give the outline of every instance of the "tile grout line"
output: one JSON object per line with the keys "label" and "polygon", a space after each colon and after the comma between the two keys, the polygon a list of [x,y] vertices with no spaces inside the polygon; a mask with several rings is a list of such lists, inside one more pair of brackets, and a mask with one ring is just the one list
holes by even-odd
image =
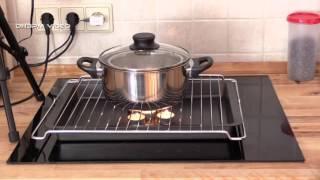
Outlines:
{"label": "tile grout line", "polygon": [[265,37],[266,29],[265,31],[266,25],[266,20],[265,18],[266,14],[265,16],[266,6],[266,1],[263,1],[263,7],[262,12],[263,10],[262,25],[262,57],[261,57],[263,62],[265,62]]}
{"label": "tile grout line", "polygon": [[194,0],[191,0],[191,27],[189,35],[190,36],[189,39],[190,37],[191,47],[191,54],[194,54],[195,50],[195,43],[193,41],[194,27],[195,29],[194,25],[195,27],[194,20]]}
{"label": "tile grout line", "polygon": [[[230,53],[231,50],[229,49],[231,48],[230,41],[230,21],[225,22],[227,23],[227,36],[226,40],[227,46],[226,53],[227,51],[226,57],[227,61],[230,61],[231,60]],[[230,14],[230,0],[227,0],[227,18],[229,18]]]}
{"label": "tile grout line", "polygon": [[159,36],[159,13],[158,0],[154,0],[155,12],[156,10],[155,14],[156,12],[155,16],[156,30],[156,36]]}
{"label": "tile grout line", "polygon": [[[190,20],[174,20],[174,18],[169,18],[168,20],[162,19],[160,19],[159,14],[160,14],[160,10],[158,5],[160,1],[156,0],[153,0],[156,2],[152,5],[155,6],[155,20],[144,20],[140,21],[136,20],[134,21],[124,20],[120,21],[116,21],[114,22],[129,23],[142,23],[146,22],[155,23],[155,31],[156,35],[160,35],[159,27],[159,23],[174,22],[190,22],[189,28],[191,27],[190,33],[188,36],[188,40],[190,40],[191,44],[191,51],[193,54],[195,49],[195,45],[192,41],[193,39],[192,33],[196,30],[196,26],[195,22],[214,22],[225,21],[226,23],[227,37],[225,38],[226,44],[227,49],[223,52],[217,52],[221,54],[226,54],[226,56],[228,56],[238,52],[234,52],[230,49],[233,43],[229,41],[231,40],[230,35],[231,35],[230,28],[232,22],[230,21],[261,21],[262,25],[262,48],[260,51],[250,52],[243,52],[243,54],[247,54],[258,53],[262,54],[262,56],[261,60],[265,61],[265,54],[267,53],[265,48],[266,30],[266,21],[270,19],[281,19],[277,17],[273,18],[266,17],[265,12],[265,8],[267,7],[263,7],[263,17],[257,18],[256,17],[252,18],[238,18],[236,17],[230,18],[230,6],[231,0],[226,0],[227,5],[226,6],[226,17],[224,18],[216,18],[200,19],[195,17],[195,13],[194,8],[196,2],[195,0],[191,0],[188,6],[191,4],[191,16]],[[212,54],[217,54],[216,52],[212,52]]]}

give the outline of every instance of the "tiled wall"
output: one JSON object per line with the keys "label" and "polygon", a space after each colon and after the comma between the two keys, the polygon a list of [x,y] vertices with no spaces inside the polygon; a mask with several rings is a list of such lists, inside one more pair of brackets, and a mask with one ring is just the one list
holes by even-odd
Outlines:
{"label": "tiled wall", "polygon": [[[309,10],[320,11],[320,0],[105,0],[39,0],[35,3],[47,3],[59,6],[62,3],[98,3],[111,2],[114,7],[114,32],[110,34],[102,33],[79,33],[74,43],[71,48],[59,62],[62,63],[72,63],[80,56],[96,56],[104,49],[119,44],[129,42],[133,33],[145,31],[154,32],[157,36],[158,41],[174,44],[187,48],[194,56],[207,55],[212,55],[218,61],[273,61],[286,60],[287,32],[287,26],[286,17],[288,13],[297,10]],[[29,0],[8,0],[9,6],[10,21],[13,26],[17,22],[28,22],[30,2]],[[34,35],[32,39],[22,44],[27,47],[30,53],[30,60],[34,61],[41,60],[45,52],[45,40],[44,35],[38,33]],[[57,47],[64,39],[66,34],[58,33],[54,33],[54,41]],[[27,35],[29,31],[23,31],[19,30],[17,33],[20,39]]]}

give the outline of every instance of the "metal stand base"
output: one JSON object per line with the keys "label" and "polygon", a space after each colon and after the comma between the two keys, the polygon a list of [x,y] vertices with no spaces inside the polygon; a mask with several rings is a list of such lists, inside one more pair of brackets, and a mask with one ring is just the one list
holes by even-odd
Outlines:
{"label": "metal stand base", "polygon": [[[0,28],[3,34],[7,41],[8,45],[2,41],[2,37],[0,40],[0,47],[2,48],[12,55],[19,64],[28,80],[33,90],[35,98],[39,101],[46,99],[44,95],[37,83],[26,61],[26,57],[28,54],[27,50],[23,47],[20,46],[15,37],[5,17],[3,10],[0,5]],[[6,66],[5,61],[1,55],[0,60],[0,79],[1,91],[3,99],[3,102],[7,118],[8,125],[9,131],[9,138],[10,142],[15,142],[19,140],[19,134],[16,129],[14,118],[12,111],[12,108],[10,100],[6,81],[9,79],[9,72]]]}
{"label": "metal stand base", "polygon": [[12,142],[17,142],[19,139],[19,134],[17,130],[16,131],[16,127],[12,110],[11,102],[10,101],[9,94],[6,81],[8,77],[7,70],[4,65],[4,61],[0,56],[0,80],[1,92],[3,100],[4,107],[7,119],[8,126],[9,130],[8,137],[9,135],[9,141]]}
{"label": "metal stand base", "polygon": [[18,142],[20,137],[19,134],[19,132],[17,131],[13,131],[15,132],[10,132],[8,133],[9,141],[13,143],[16,142]]}

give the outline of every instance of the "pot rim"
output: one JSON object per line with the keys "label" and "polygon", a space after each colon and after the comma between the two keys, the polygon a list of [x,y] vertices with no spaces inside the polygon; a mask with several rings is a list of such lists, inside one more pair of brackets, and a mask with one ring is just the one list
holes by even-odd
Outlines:
{"label": "pot rim", "polygon": [[178,54],[183,60],[182,59],[180,63],[174,64],[170,66],[153,68],[139,69],[122,68],[111,64],[107,62],[106,63],[106,59],[110,58],[117,54],[121,53],[122,52],[114,52],[109,54],[111,54],[110,56],[106,58],[106,55],[109,53],[107,52],[114,50],[115,48],[128,47],[124,45],[120,45],[114,46],[105,50],[101,52],[98,59],[99,59],[99,63],[104,67],[108,67],[108,68],[121,71],[136,72],[152,72],[167,71],[171,69],[184,66],[189,63],[191,59],[192,59],[190,54],[189,51],[182,47],[166,44],[165,44],[179,49],[183,51],[186,54]]}
{"label": "pot rim", "polygon": [[[169,67],[164,68],[156,70],[154,69],[147,70],[149,69],[142,70],[138,69],[140,70],[132,69],[124,69],[118,68],[104,64],[100,62],[101,63],[102,69],[103,70],[104,68],[108,68],[115,71],[126,72],[143,73],[154,73],[165,72],[171,70],[173,70],[177,68],[184,67],[185,70],[187,71],[187,67],[186,69],[185,67],[189,62],[191,59],[190,57],[190,59],[182,64],[179,64],[175,66]],[[100,61],[100,57],[99,60]]]}

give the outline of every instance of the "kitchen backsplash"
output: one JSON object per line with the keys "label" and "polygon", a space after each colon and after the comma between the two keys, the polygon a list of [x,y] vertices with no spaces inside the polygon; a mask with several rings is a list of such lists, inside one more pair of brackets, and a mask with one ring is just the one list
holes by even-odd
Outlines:
{"label": "kitchen backsplash", "polygon": [[[320,11],[320,0],[93,0],[39,0],[35,3],[44,3],[58,6],[63,3],[73,4],[86,3],[103,3],[107,2],[113,4],[114,18],[114,33],[95,33],[79,32],[71,48],[57,63],[74,63],[77,58],[81,56],[97,56],[103,50],[118,44],[127,43],[131,41],[131,36],[137,32],[155,32],[158,41],[169,43],[184,47],[190,51],[194,56],[207,55],[211,55],[218,61],[283,61],[287,59],[287,26],[286,17],[288,13],[297,10],[307,10]],[[10,24],[14,27],[16,23],[28,23],[30,14],[30,0],[7,0],[8,11]],[[22,44],[29,50],[29,61],[35,61],[42,60],[45,52],[45,36],[40,33],[35,33],[31,39]],[[66,34],[57,32],[54,35],[52,47],[58,46],[66,39]],[[16,30],[17,36],[21,39],[30,33],[26,30]]]}

